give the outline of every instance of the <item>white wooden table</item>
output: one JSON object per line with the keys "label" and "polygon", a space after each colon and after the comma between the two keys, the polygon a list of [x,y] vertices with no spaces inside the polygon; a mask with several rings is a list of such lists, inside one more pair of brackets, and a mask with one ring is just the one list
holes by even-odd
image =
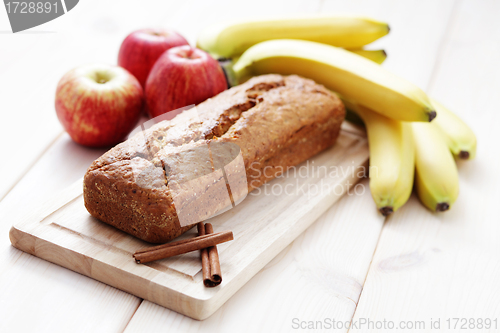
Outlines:
{"label": "white wooden table", "polygon": [[[366,325],[352,328],[350,332],[367,331],[368,323],[394,322],[396,333],[400,324],[431,332],[431,321],[441,320],[441,331],[447,331],[447,319],[460,318],[480,318],[500,321],[500,196],[499,185],[500,99],[500,2],[495,0],[424,0],[406,1],[384,0],[317,0],[189,1],[140,1],[82,0],[71,12],[53,21],[23,33],[11,34],[5,11],[0,10],[0,105],[1,119],[0,142],[2,154],[0,172],[0,332],[57,332],[292,331],[322,322],[324,330],[331,321]],[[453,209],[445,214],[433,214],[422,207],[416,197],[386,221],[377,214],[369,193],[345,197],[289,246],[209,319],[199,322],[17,250],[10,245],[8,231],[22,211],[33,209],[40,202],[78,180],[91,162],[104,151],[85,149],[73,143],[58,124],[53,105],[57,80],[72,67],[89,62],[115,63],[120,42],[131,30],[151,26],[167,26],[176,29],[194,43],[200,30],[209,23],[226,18],[318,11],[365,14],[390,22],[391,34],[369,47],[386,49],[390,57],[383,66],[414,82],[464,118],[478,135],[479,147],[476,161],[459,162],[461,194]],[[496,330],[468,329],[472,332],[500,331],[499,325]],[[334,331],[347,332],[346,327]]]}

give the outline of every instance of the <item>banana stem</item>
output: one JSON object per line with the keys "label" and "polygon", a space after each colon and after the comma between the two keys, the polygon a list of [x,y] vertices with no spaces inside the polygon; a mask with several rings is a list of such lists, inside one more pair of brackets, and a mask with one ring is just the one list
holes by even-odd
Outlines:
{"label": "banana stem", "polygon": [[223,71],[227,81],[228,89],[234,86],[238,85],[238,80],[235,73],[233,69],[233,66],[235,62],[233,59],[229,58],[218,58],[219,65],[220,65]]}
{"label": "banana stem", "polygon": [[390,215],[394,212],[393,207],[387,206],[385,207],[379,208],[379,212],[384,216],[386,217]]}

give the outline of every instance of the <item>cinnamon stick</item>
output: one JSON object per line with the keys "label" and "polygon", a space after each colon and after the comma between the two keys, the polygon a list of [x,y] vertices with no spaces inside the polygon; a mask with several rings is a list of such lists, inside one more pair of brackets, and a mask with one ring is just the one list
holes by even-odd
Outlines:
{"label": "cinnamon stick", "polygon": [[175,246],[181,244],[193,242],[194,240],[205,239],[207,235],[202,236],[204,237],[200,237],[198,236],[193,238],[189,238],[169,243],[149,247],[139,250],[134,253],[134,255],[137,254],[148,252],[150,252],[154,250],[162,249],[168,247]]}
{"label": "cinnamon stick", "polygon": [[[211,280],[210,267],[208,252],[206,248],[200,250],[200,255],[202,263],[202,270],[203,282],[205,286],[211,286],[212,282]],[[203,222],[199,222],[197,226],[199,236],[203,236],[206,232],[204,223]]]}
{"label": "cinnamon stick", "polygon": [[157,246],[156,246],[138,251],[133,255],[137,263],[145,263],[190,252],[202,249],[232,240],[233,240],[233,233],[230,231],[201,236]]}
{"label": "cinnamon stick", "polygon": [[[222,281],[222,277],[219,258],[217,248],[216,246],[212,246],[207,249],[208,253],[208,257],[210,265],[210,280],[213,285],[209,286],[215,286],[219,285]],[[206,234],[213,234],[213,226],[209,223],[205,223],[205,230]],[[206,287],[208,285],[205,283]]]}

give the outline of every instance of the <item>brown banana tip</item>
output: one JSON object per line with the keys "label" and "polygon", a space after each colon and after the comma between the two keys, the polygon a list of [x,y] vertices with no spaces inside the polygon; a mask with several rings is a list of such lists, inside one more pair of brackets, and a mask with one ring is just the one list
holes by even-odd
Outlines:
{"label": "brown banana tip", "polygon": [[389,25],[387,25],[387,33],[389,33],[391,29]]}
{"label": "brown banana tip", "polygon": [[459,156],[460,159],[469,159],[470,155],[468,151],[460,151]]}
{"label": "brown banana tip", "polygon": [[384,216],[388,216],[394,212],[393,207],[388,206],[384,206],[386,207],[383,207],[379,209],[380,213]]}
{"label": "brown banana tip", "polygon": [[385,58],[387,58],[387,56],[388,56],[386,51],[384,50],[382,50],[382,52]]}
{"label": "brown banana tip", "polygon": [[429,121],[430,123],[437,115],[436,111],[433,110],[428,113]]}
{"label": "brown banana tip", "polygon": [[443,212],[449,210],[450,206],[448,203],[444,202],[442,203],[438,203],[436,207],[436,212]]}

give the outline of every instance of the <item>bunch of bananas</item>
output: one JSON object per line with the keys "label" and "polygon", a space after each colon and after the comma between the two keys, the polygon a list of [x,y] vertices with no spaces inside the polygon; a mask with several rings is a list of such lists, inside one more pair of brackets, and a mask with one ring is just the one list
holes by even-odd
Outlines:
{"label": "bunch of bananas", "polygon": [[438,102],[430,98],[415,85],[390,73],[380,66],[387,56],[383,50],[362,50],[363,46],[387,34],[389,30],[388,24],[367,18],[351,16],[326,16],[325,15],[274,20],[244,21],[216,25],[204,31],[198,41],[198,47],[206,50],[216,57],[235,59],[231,66],[235,76],[240,83],[255,75],[274,73],[286,75],[295,74],[312,79],[341,96],[347,109],[357,114],[363,121],[367,129],[370,152],[370,189],[374,200],[380,212],[387,216],[402,206],[409,199],[414,183],[421,202],[432,211],[447,211],[458,197],[459,187],[458,173],[454,158],[471,159],[475,156],[476,138],[471,129],[458,117]]}

